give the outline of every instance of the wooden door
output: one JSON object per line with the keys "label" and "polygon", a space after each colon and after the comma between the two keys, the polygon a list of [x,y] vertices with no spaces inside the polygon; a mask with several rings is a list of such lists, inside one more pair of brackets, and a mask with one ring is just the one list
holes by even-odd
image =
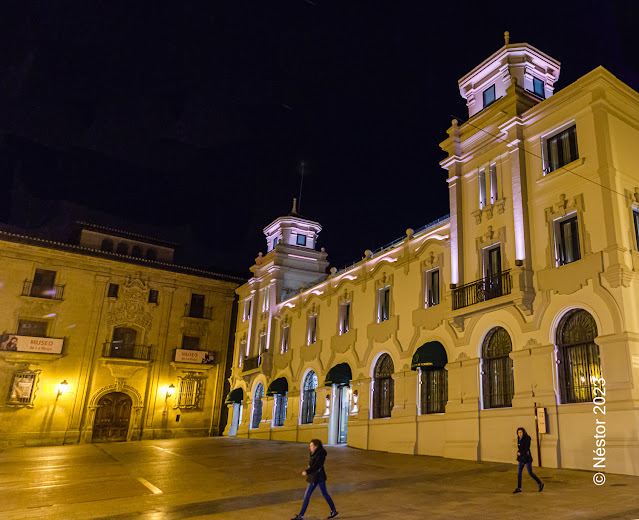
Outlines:
{"label": "wooden door", "polygon": [[118,392],[114,392],[104,396],[99,400],[93,430],[93,441],[125,441],[127,438],[131,413],[132,401],[128,395]]}

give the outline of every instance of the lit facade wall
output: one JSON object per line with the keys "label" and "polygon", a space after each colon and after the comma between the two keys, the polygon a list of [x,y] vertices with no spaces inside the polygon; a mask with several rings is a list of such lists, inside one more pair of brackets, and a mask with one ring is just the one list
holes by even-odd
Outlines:
{"label": "lit facade wall", "polygon": [[[0,239],[0,345],[0,446],[45,445],[93,441],[97,430],[96,417],[112,422],[102,433],[123,440],[216,434],[219,428],[224,379],[236,282],[213,278],[201,272],[175,272],[151,265],[140,265],[88,255],[80,248],[61,250],[45,241]],[[19,333],[26,323],[45,323],[37,336],[63,339],[61,352],[36,352],[14,351],[7,347],[11,337]],[[36,295],[30,288],[37,270],[54,271],[57,294]],[[188,309],[194,292],[205,296],[202,317],[191,317]],[[184,336],[199,338],[198,352],[184,352]],[[17,381],[15,376],[20,373],[34,374],[33,387],[27,387],[28,380]],[[136,336],[129,339],[115,337],[116,327]],[[58,395],[58,385],[63,381],[69,383],[64,392]],[[105,412],[108,406],[114,407],[110,418]],[[172,384],[174,393],[167,398],[167,391]]]}

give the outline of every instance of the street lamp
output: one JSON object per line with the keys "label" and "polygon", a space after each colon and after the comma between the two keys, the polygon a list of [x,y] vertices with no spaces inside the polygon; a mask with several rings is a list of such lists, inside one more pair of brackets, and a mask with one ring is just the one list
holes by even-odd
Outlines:
{"label": "street lamp", "polygon": [[166,399],[173,396],[175,392],[175,386],[172,384],[167,387],[166,395]]}
{"label": "street lamp", "polygon": [[56,399],[58,398],[64,393],[68,392],[70,384],[65,380],[64,380],[57,385],[57,394]]}

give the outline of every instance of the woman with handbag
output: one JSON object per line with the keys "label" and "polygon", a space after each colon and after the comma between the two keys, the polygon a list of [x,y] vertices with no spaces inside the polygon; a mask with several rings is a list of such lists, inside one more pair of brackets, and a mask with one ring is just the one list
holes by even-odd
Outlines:
{"label": "woman with handbag", "polygon": [[309,466],[302,474],[309,483],[304,497],[304,501],[300,513],[291,520],[302,520],[305,512],[308,506],[311,495],[316,487],[319,486],[323,496],[331,509],[331,513],[327,518],[331,519],[337,516],[338,513],[331,498],[326,489],[326,474],[324,468],[324,463],[327,453],[319,439],[314,439],[310,441],[310,451]]}
{"label": "woman with handbag", "polygon": [[544,488],[544,484],[540,480],[532,471],[532,456],[530,450],[531,438],[523,427],[517,428],[518,444],[517,458],[518,464],[518,484],[516,490],[512,493],[521,493],[522,475],[523,468],[525,465],[529,474],[539,485],[539,493]]}

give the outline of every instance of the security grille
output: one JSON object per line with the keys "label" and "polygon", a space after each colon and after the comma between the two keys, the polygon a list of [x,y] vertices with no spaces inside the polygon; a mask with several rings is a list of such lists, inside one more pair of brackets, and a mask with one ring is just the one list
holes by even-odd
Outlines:
{"label": "security grille", "polygon": [[184,408],[199,408],[199,403],[203,382],[201,378],[189,377],[188,376],[181,379],[179,383],[178,395],[176,401],[175,407]]}
{"label": "security grille", "polygon": [[425,368],[421,368],[421,390],[420,388],[421,399],[420,408],[421,414],[438,413],[444,413],[446,404],[448,400],[447,381],[447,373],[446,369],[429,370]]}
{"label": "security grille", "polygon": [[391,411],[394,405],[394,383],[392,376],[394,370],[394,366],[391,358],[387,353],[381,356],[376,365],[373,390],[373,418],[383,418],[391,416]]}
{"label": "security grille", "polygon": [[489,332],[484,341],[482,356],[482,375],[483,405],[484,409],[494,408],[511,407],[514,391],[513,362],[509,355],[512,350],[512,343],[509,335],[506,330],[500,327],[495,327]]}
{"label": "security grille", "polygon": [[597,328],[593,317],[586,311],[579,309],[566,314],[560,322],[557,333],[557,348],[561,403],[568,403],[591,402],[593,398],[593,387],[602,374],[600,365],[599,346],[593,341],[597,335]]}

